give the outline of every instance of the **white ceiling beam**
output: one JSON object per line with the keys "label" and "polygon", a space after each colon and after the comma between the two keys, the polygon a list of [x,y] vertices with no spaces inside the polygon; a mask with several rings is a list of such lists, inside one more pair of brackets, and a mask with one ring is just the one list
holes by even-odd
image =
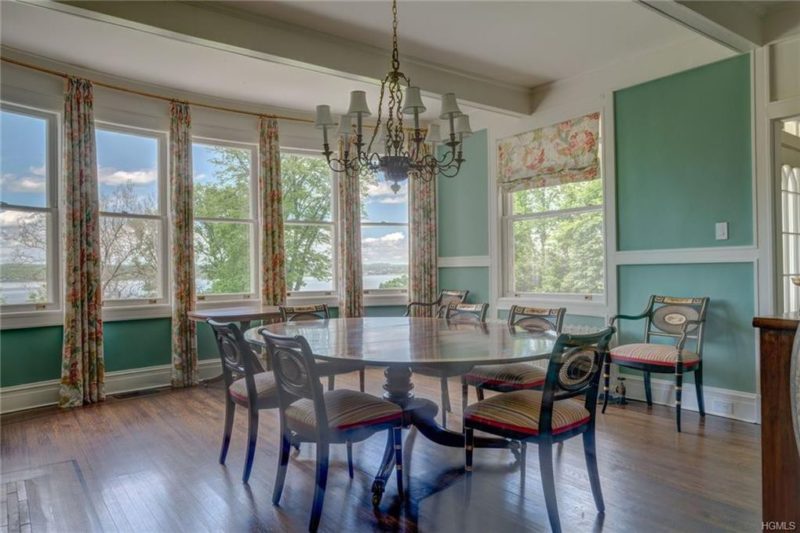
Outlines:
{"label": "white ceiling beam", "polygon": [[[200,2],[122,1],[83,1],[43,2],[35,0],[20,0],[25,2],[174,39],[278,63],[355,80],[378,84],[390,67],[389,51],[264,17],[247,14],[221,5],[211,5]],[[495,81],[477,74],[458,71],[419,59],[401,56],[403,69],[422,90],[427,97],[454,91],[462,101],[474,107],[515,116],[530,114],[530,88]]]}
{"label": "white ceiling beam", "polygon": [[756,11],[736,2],[657,0],[636,0],[641,4],[680,24],[725,46],[737,52],[747,52],[764,45],[763,20]]}

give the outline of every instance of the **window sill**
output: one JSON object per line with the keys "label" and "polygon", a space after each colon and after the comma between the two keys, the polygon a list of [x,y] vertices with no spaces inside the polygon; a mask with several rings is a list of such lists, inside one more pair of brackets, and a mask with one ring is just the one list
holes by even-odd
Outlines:
{"label": "window sill", "polygon": [[0,315],[0,330],[21,329],[54,326],[61,326],[63,323],[63,310],[41,310],[39,311],[31,311],[11,312]]}
{"label": "window sill", "polygon": [[497,310],[506,310],[510,309],[512,305],[518,305],[536,307],[565,307],[568,314],[590,316],[605,317],[607,314],[607,304],[603,296],[599,296],[594,300],[585,300],[579,297],[562,297],[547,295],[549,296],[507,296],[499,298],[497,302]]}

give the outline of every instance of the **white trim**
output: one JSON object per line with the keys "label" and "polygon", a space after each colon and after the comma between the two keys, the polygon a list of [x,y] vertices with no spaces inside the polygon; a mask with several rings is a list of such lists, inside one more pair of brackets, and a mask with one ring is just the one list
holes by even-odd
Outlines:
{"label": "white trim", "polygon": [[498,298],[496,308],[499,310],[508,310],[513,305],[534,306],[565,307],[568,315],[575,315],[608,318],[607,305],[601,301],[595,302],[568,300],[552,295],[545,296],[532,296],[510,297],[502,297]]}
{"label": "white trim", "polygon": [[448,268],[471,267],[491,267],[491,260],[489,255],[480,255],[478,256],[456,256],[438,257],[438,268]]}
{"label": "white trim", "polygon": [[753,246],[734,246],[732,247],[713,247],[647,250],[635,251],[623,251],[615,253],[615,265],[658,264],[688,264],[711,263],[732,263],[753,262],[759,260],[759,249]]}
{"label": "white trim", "polygon": [[[706,410],[706,414],[739,420],[752,423],[760,423],[760,398],[758,394],[713,387],[704,385],[703,389]],[[652,379],[651,384],[653,400],[653,404],[675,406],[675,393],[674,380]],[[643,376],[625,374],[626,396],[632,399],[644,401],[645,397]],[[697,398],[694,384],[684,382],[683,388],[682,409],[698,412]]]}
{"label": "white trim", "polygon": [[[60,380],[49,380],[33,383],[0,388],[0,413],[6,413],[58,404]],[[168,386],[171,378],[171,365],[167,364],[106,373],[105,391],[107,395],[118,394],[135,391],[140,391]],[[220,361],[216,359],[199,360],[198,366],[201,379],[210,378],[220,373]]]}
{"label": "white trim", "polygon": [[22,329],[53,326],[61,326],[63,323],[63,310],[45,310],[41,311],[29,311],[9,313],[3,313],[0,317],[0,330],[18,329]]}

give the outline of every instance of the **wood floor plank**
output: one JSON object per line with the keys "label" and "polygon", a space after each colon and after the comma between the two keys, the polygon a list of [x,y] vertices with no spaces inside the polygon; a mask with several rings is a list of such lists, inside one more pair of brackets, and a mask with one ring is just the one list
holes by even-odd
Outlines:
{"label": "wood floor plank", "polygon": [[[277,460],[277,412],[260,412],[259,443],[249,487],[240,483],[247,431],[245,412],[238,412],[226,466],[217,464],[224,410],[220,385],[109,400],[101,405],[68,411],[45,409],[2,417],[0,440],[5,508],[0,526],[5,531],[17,531],[30,524],[36,532],[36,520],[67,520],[71,517],[44,516],[32,507],[29,519],[19,513],[21,498],[31,501],[34,484],[5,483],[12,473],[71,461],[79,473],[96,516],[89,530],[116,531],[305,531],[314,487],[314,445],[304,444],[299,453],[293,452],[280,507],[270,504]],[[605,415],[598,415],[598,459],[607,512],[598,516],[591,493],[580,439],[574,439],[555,451],[556,490],[564,531],[630,531],[665,532],[756,531],[760,529],[760,447],[758,426],[709,416],[704,421],[695,413],[684,414],[684,433],[675,433],[673,409],[633,402],[627,406],[610,406]],[[354,445],[355,479],[347,477],[344,446],[331,446],[331,471],[320,530],[340,533],[344,531],[549,531],[535,446],[531,445],[524,480],[512,454],[505,450],[475,450],[475,469],[469,488],[463,474],[463,450],[439,447],[417,434],[405,439],[408,502],[399,502],[392,478],[378,512],[372,509],[370,485],[384,448],[384,434]],[[415,376],[416,394],[439,401],[439,380]],[[379,396],[384,379],[380,370],[368,370],[367,391]],[[337,377],[337,387],[357,388],[357,375]],[[452,429],[460,429],[460,400],[447,420]],[[450,385],[451,398],[460,398],[460,386],[454,379]],[[64,500],[51,507],[61,513],[73,512]]]}

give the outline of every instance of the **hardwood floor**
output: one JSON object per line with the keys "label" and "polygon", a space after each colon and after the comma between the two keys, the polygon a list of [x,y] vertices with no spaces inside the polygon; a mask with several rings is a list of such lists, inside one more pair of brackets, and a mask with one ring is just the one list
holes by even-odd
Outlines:
{"label": "hardwood floor", "polygon": [[[237,415],[227,466],[217,464],[223,419],[222,397],[219,383],[209,388],[152,393],[65,412],[48,409],[3,417],[0,444],[4,506],[13,504],[7,488],[24,488],[32,531],[305,531],[313,494],[314,450],[307,444],[291,460],[280,508],[271,506],[271,493],[277,459],[276,411],[261,411],[259,445],[249,487],[240,482],[245,450],[246,417]],[[655,532],[664,531],[757,531],[761,530],[759,426],[708,416],[703,424],[695,413],[685,413],[683,434],[676,434],[672,409],[633,402],[625,407],[610,405],[605,415],[598,414],[598,453],[607,513],[596,515],[579,438],[568,441],[555,458],[557,494],[563,531]],[[372,510],[370,485],[384,448],[384,434],[354,446],[355,479],[348,479],[344,446],[334,446],[321,527],[321,531],[549,531],[535,450],[530,447],[524,484],[511,452],[504,450],[477,450],[470,492],[462,475],[464,450],[439,447],[413,432],[406,441],[407,504],[398,503],[394,482],[389,484],[378,512]],[[415,375],[416,394],[439,401],[439,380]],[[380,395],[383,378],[379,370],[368,370],[367,391]],[[357,375],[337,377],[337,387],[358,388]],[[458,426],[459,411],[447,417],[451,427]],[[460,398],[460,389],[452,379],[451,398]],[[9,510],[0,528],[10,533]],[[22,502],[20,492],[15,493],[13,503]]]}

